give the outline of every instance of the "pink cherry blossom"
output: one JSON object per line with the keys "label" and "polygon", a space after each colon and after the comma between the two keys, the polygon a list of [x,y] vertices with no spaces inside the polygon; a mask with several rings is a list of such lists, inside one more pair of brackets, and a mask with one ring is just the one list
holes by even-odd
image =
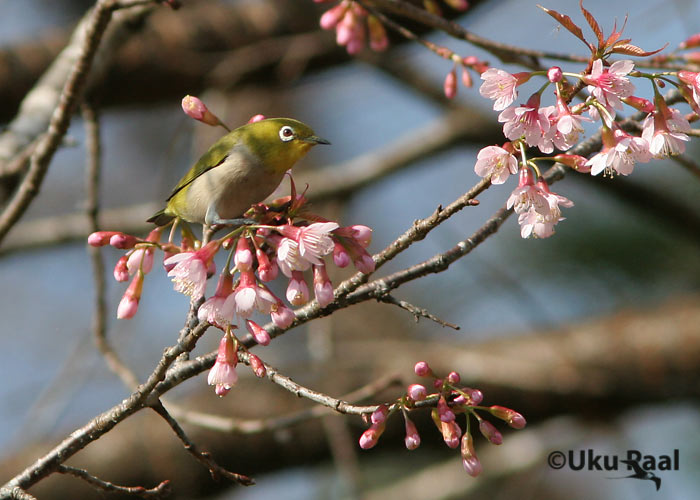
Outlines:
{"label": "pink cherry blossom", "polygon": [[524,136],[527,144],[534,147],[538,147],[543,153],[548,153],[553,150],[550,136],[548,134],[550,127],[550,117],[554,112],[554,106],[539,108],[540,100],[540,96],[536,93],[529,98],[525,106],[513,108],[507,108],[499,114],[498,121],[504,123],[503,130],[504,135],[510,140],[514,140]]}
{"label": "pink cherry blossom", "polygon": [[643,138],[632,136],[621,130],[617,129],[613,132],[608,129],[604,129],[603,134],[603,149],[586,162],[586,166],[590,166],[591,175],[597,175],[602,172],[606,172],[610,174],[617,173],[623,175],[628,175],[632,173],[635,163],[640,162],[648,162],[651,158],[648,142]]}
{"label": "pink cherry blossom", "polygon": [[489,68],[481,74],[481,79],[485,81],[480,87],[479,92],[481,96],[495,100],[493,107],[494,111],[500,111],[505,109],[512,104],[518,95],[516,87],[529,79],[530,73],[519,73],[515,75],[509,73],[503,70],[495,68]]}
{"label": "pink cherry blossom", "polygon": [[323,222],[321,223],[314,223],[304,227],[300,228],[298,236],[299,248],[300,255],[308,261],[313,264],[319,265],[323,262],[321,258],[333,251],[334,246],[334,242],[329,233],[338,228],[339,224],[332,222]]}
{"label": "pink cherry blossom", "polygon": [[559,206],[568,207],[573,206],[573,202],[566,198],[550,191],[545,181],[538,180],[536,187],[541,194],[546,198],[548,210],[544,212],[535,210],[533,206],[526,212],[520,214],[518,220],[521,227],[521,237],[526,238],[533,237],[542,238],[546,238],[554,234],[554,226],[563,219]]}
{"label": "pink cherry blossom", "polygon": [[517,174],[518,170],[518,161],[509,151],[497,146],[487,146],[479,151],[474,169],[477,175],[484,177],[490,176],[491,184],[503,184],[507,179],[510,174]]}
{"label": "pink cherry blossom", "polygon": [[626,76],[635,68],[633,62],[629,60],[623,60],[614,62],[610,67],[604,68],[602,59],[596,59],[592,66],[591,73],[583,78],[583,81],[588,84],[588,89],[592,94],[608,111],[614,118],[616,109],[622,109],[622,104],[620,98],[631,96],[634,93],[635,87]]}
{"label": "pink cherry blossom", "polygon": [[221,275],[218,282],[215,294],[204,302],[198,309],[198,320],[205,321],[223,330],[230,325],[235,311],[232,303],[226,303],[226,299],[230,296],[233,291],[232,285],[233,277],[229,271],[225,270]]}
{"label": "pink cherry blossom", "polygon": [[683,117],[678,110],[673,109],[669,109],[664,105],[660,107],[657,103],[657,111],[647,116],[642,125],[642,138],[648,141],[650,153],[656,158],[661,158],[674,155],[682,154],[685,150],[685,142],[689,140],[687,133],[691,130],[689,123]]}
{"label": "pink cherry blossom", "polygon": [[267,288],[263,287],[258,284],[253,271],[244,271],[240,273],[240,279],[238,285],[232,294],[227,298],[224,306],[226,309],[231,308],[242,318],[249,318],[256,310],[262,313],[268,314],[277,303],[277,299]]}
{"label": "pink cherry blossom", "polygon": [[678,72],[678,79],[682,82],[689,86],[692,90],[693,99],[698,106],[700,106],[700,72],[694,72],[682,70]]}
{"label": "pink cherry blossom", "polygon": [[552,116],[554,125],[551,129],[554,133],[552,140],[556,148],[563,151],[567,150],[577,143],[579,138],[580,134],[584,132],[581,122],[586,121],[592,121],[590,118],[584,117],[579,114],[574,114],[564,100],[559,95],[557,98],[556,113]]}
{"label": "pink cherry blossom", "polygon": [[202,296],[206,287],[207,271],[213,263],[213,257],[221,244],[217,241],[212,241],[202,248],[194,252],[182,252],[167,258],[164,262],[165,266],[175,264],[173,268],[168,272],[168,276],[172,278],[176,290],[197,299]]}
{"label": "pink cherry blossom", "polygon": [[214,385],[217,395],[222,396],[226,395],[238,380],[238,376],[235,367],[238,361],[237,359],[236,348],[232,338],[229,334],[225,334],[222,338],[220,342],[215,363],[208,373],[207,381],[209,385]]}
{"label": "pink cherry blossom", "polygon": [[520,169],[519,183],[515,190],[512,192],[507,201],[507,208],[513,208],[515,213],[522,214],[527,212],[531,209],[540,214],[544,214],[549,212],[549,204],[543,192],[535,185],[534,176],[529,168],[525,167]]}

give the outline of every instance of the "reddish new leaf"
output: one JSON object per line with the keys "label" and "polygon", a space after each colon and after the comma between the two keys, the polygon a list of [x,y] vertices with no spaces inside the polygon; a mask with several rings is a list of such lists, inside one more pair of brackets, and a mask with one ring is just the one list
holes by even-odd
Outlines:
{"label": "reddish new leaf", "polygon": [[612,32],[608,38],[604,43],[604,47],[609,47],[616,43],[619,39],[623,32],[628,18],[626,15],[622,28],[617,32],[617,23],[615,20],[614,26]]}
{"label": "reddish new leaf", "polygon": [[583,7],[583,0],[580,0],[580,8],[586,20],[596,36],[598,41],[598,47],[601,51],[604,47],[604,40],[603,33],[599,25],[595,19],[592,14]]}
{"label": "reddish new leaf", "polygon": [[553,10],[544,7],[538,4],[537,6],[559,22],[559,23],[588,46],[591,51],[594,51],[594,47],[584,38],[581,28],[574,23],[569,16],[565,15]]}
{"label": "reddish new leaf", "polygon": [[626,43],[618,42],[614,46],[610,52],[615,53],[630,55],[640,57],[646,57],[657,53],[665,49],[669,45],[667,43],[659,49],[652,51],[645,51],[641,48],[630,43]]}

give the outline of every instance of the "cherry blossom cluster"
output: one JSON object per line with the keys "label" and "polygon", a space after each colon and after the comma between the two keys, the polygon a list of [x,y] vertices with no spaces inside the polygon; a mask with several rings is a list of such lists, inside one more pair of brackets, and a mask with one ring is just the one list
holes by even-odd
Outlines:
{"label": "cherry blossom cluster", "polygon": [[[341,226],[307,210],[305,195],[297,193],[294,182],[290,176],[291,194],[267,204],[261,203],[252,206],[244,215],[252,224],[236,227],[223,237],[204,242],[195,237],[186,222],[174,220],[168,242],[160,243],[164,227],[156,228],[144,239],[116,231],[98,231],[88,236],[88,244],[97,247],[109,245],[126,251],[114,267],[114,278],[120,282],[131,280],[117,308],[117,318],[130,320],[137,312],[145,277],[153,269],[155,250],[164,251],[163,265],[176,290],[191,297],[192,303],[201,303],[197,311],[198,319],[224,331],[215,364],[209,373],[208,383],[215,386],[217,395],[224,396],[237,381],[236,367],[238,349],[245,349],[233,332],[243,325],[259,345],[268,345],[272,339],[266,329],[252,319],[254,314],[268,315],[273,324],[286,330],[296,320],[293,310],[271,290],[268,284],[282,274],[287,280],[285,299],[293,307],[308,303],[312,296],[304,273],[312,273],[313,295],[320,307],[327,307],[334,299],[334,290],[326,267],[328,259],[341,269],[352,264],[359,272],[372,273],[376,264],[366,249],[371,242],[372,230],[365,225]],[[227,127],[197,97],[187,96],[182,100],[183,111],[189,116],[209,125]],[[219,276],[214,294],[206,298],[205,294],[208,281],[216,272],[215,257],[221,249],[229,253]],[[257,356],[249,353],[250,365],[257,376],[264,376],[264,365]],[[175,230],[180,223],[182,237],[179,246],[173,242]],[[264,119],[264,115],[254,115],[248,123]]]}
{"label": "cherry blossom cluster", "polygon": [[[371,14],[357,2],[350,0],[343,0],[325,12],[320,19],[320,27],[326,30],[336,30],[336,44],[346,47],[347,53],[353,55],[358,53],[364,48],[367,38],[371,49],[375,51],[384,51],[388,46],[389,42],[386,30],[380,20],[375,16]],[[331,0],[313,0],[317,3],[324,3]]]}
{"label": "cherry blossom cluster", "polygon": [[[409,417],[409,412],[425,407],[430,407],[432,420],[447,446],[454,449],[460,447],[463,467],[469,475],[476,477],[482,472],[482,466],[475,452],[473,441],[473,421],[478,425],[479,431],[491,444],[500,445],[503,441],[502,435],[492,423],[484,418],[483,414],[489,414],[496,418],[505,421],[511,428],[520,429],[525,428],[526,422],[521,414],[511,409],[496,405],[490,406],[480,406],[484,395],[477,389],[460,386],[460,375],[453,371],[443,378],[436,376],[426,362],[422,361],[415,364],[414,370],[417,376],[431,379],[435,392],[429,394],[425,384],[412,384],[407,387],[406,394],[391,406],[382,405],[369,416],[370,427],[363,432],[359,440],[360,448],[369,449],[375,446],[385,429],[388,418],[398,411],[402,413],[405,425],[405,445],[408,450],[415,450],[421,444],[421,438],[416,427]],[[457,421],[463,414],[465,423],[464,432]]]}
{"label": "cherry blossom cluster", "polygon": [[[337,44],[346,48],[348,54],[353,55],[359,53],[364,47],[367,41],[370,48],[375,51],[384,51],[390,45],[386,30],[379,18],[368,11],[359,2],[351,0],[343,0],[323,13],[320,19],[320,25],[323,30],[336,30],[336,40]],[[436,0],[423,0],[423,5],[426,10],[437,15],[442,15],[441,7]],[[442,0],[451,8],[460,11],[466,10],[470,3],[466,0]],[[337,0],[314,0],[315,3],[328,3]]]}
{"label": "cherry blossom cluster", "polygon": [[[490,178],[492,185],[505,183],[510,174],[519,174],[519,183],[508,199],[507,206],[517,213],[522,237],[546,238],[554,234],[554,226],[563,219],[560,208],[574,206],[570,200],[551,191],[540,173],[537,161],[555,161],[570,167],[578,172],[611,176],[632,174],[635,164],[648,162],[653,158],[663,158],[684,153],[691,129],[690,121],[700,117],[700,73],[688,71],[670,71],[646,73],[636,70],[631,60],[609,61],[609,56],[616,53],[649,56],[659,51],[647,52],[620,38],[622,31],[615,30],[606,40],[592,16],[581,7],[599,40],[597,48],[582,38],[581,31],[569,18],[551,10],[544,9],[591,47],[592,56],[588,67],[581,73],[565,72],[555,66],[546,71],[524,72],[512,74],[497,68],[490,68],[482,72],[480,94],[493,101],[493,109],[500,112],[497,120],[503,124],[503,134],[510,141],[501,146],[487,146],[478,153],[474,169],[478,176]],[[589,158],[566,153],[583,138],[585,122],[600,122],[602,149]],[[668,106],[659,89],[669,84],[677,88],[693,112],[685,117],[680,110]],[[641,123],[641,133],[623,129],[619,115],[625,105],[646,115]],[[544,84],[521,105],[514,105],[521,85],[538,76],[546,78]],[[631,78],[648,80],[654,95],[653,102],[634,95],[637,89]],[[541,102],[546,89],[554,86],[554,104],[543,106]],[[588,94],[584,102],[571,105],[574,95],[585,88]],[[527,158],[528,148],[537,148],[545,157]],[[699,42],[696,37],[684,42],[685,46]]]}
{"label": "cherry blossom cluster", "polygon": [[163,264],[176,289],[196,301],[204,299],[208,279],[216,273],[215,257],[220,250],[228,250],[228,259],[219,274],[215,292],[199,306],[198,317],[225,332],[216,365],[210,374],[210,383],[218,387],[231,387],[236,379],[231,345],[236,342],[230,333],[240,325],[245,327],[259,345],[267,345],[271,341],[268,332],[251,318],[256,313],[268,315],[273,324],[281,328],[288,328],[296,318],[292,309],[268,287],[281,274],[288,280],[285,297],[290,306],[301,306],[311,300],[311,292],[304,273],[309,270],[313,276],[313,295],[322,308],[334,301],[334,290],[326,268],[328,256],[337,267],[346,267],[352,263],[357,270],[367,273],[374,271],[374,261],[366,249],[370,243],[372,230],[363,224],[345,227],[305,211],[306,197],[297,194],[292,180],[292,195],[268,204],[257,204],[246,215],[259,223],[237,228],[225,236],[202,244],[184,225],[181,245],[160,242],[163,228],[156,228],[144,239],[114,231],[100,231],[89,235],[88,243],[94,246],[110,245],[128,251],[118,260],[113,274],[117,281],[131,281],[118,306],[117,315],[119,319],[131,319],[137,312],[145,275],[152,271],[155,250],[164,251]]}

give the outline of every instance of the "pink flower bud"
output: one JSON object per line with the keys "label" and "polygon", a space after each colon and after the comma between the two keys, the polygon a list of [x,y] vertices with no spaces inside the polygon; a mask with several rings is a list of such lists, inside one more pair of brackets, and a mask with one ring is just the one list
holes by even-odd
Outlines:
{"label": "pink flower bud", "polygon": [[408,397],[415,401],[420,401],[424,400],[427,396],[427,389],[423,385],[419,384],[410,384],[407,389],[407,393]]}
{"label": "pink flower bud", "polygon": [[300,306],[308,302],[309,298],[309,290],[301,271],[292,271],[292,277],[290,280],[286,293],[286,297],[289,303],[296,306]]}
{"label": "pink flower bud", "polygon": [[364,225],[354,225],[349,227],[352,232],[352,236],[358,244],[364,248],[366,248],[371,244],[373,230],[369,227]]}
{"label": "pink flower bud", "polygon": [[468,69],[467,68],[463,66],[462,68],[461,75],[461,80],[463,85],[467,88],[471,88],[473,85],[473,81]]}
{"label": "pink flower bud", "polygon": [[267,118],[263,115],[261,114],[257,114],[253,116],[248,120],[248,123],[255,123],[263,120]]}
{"label": "pink flower bud", "polygon": [[369,449],[374,447],[377,443],[379,438],[383,432],[385,427],[385,423],[380,423],[378,424],[374,424],[362,434],[359,440],[359,444],[362,449]]}
{"label": "pink flower bud", "polygon": [[427,362],[423,361],[420,361],[415,364],[414,368],[414,372],[419,376],[424,377],[430,376],[432,373],[432,371],[429,366]]}
{"label": "pink flower bud", "polygon": [[322,29],[326,30],[330,30],[336,27],[340,21],[344,16],[347,9],[347,5],[345,2],[341,2],[341,3],[333,7],[325,12],[320,18],[320,25]]}
{"label": "pink flower bud", "polygon": [[131,319],[136,314],[142,290],[144,278],[143,273],[137,272],[129,286],[125,292],[119,304],[117,312],[117,319]]}
{"label": "pink flower bud", "polygon": [[334,300],[334,291],[324,265],[319,266],[315,265],[313,267],[314,281],[314,291],[316,299],[320,307],[325,307]]}
{"label": "pink flower bud", "polygon": [[496,405],[494,405],[489,408],[489,410],[493,416],[505,421],[512,427],[516,429],[520,429],[525,428],[526,422],[523,416],[519,413],[511,409]]}
{"label": "pink flower bud", "polygon": [[89,235],[87,241],[89,245],[96,247],[100,247],[106,245],[110,240],[113,235],[121,233],[113,231],[97,231]]}
{"label": "pink flower bud", "polygon": [[479,390],[465,387],[460,390],[465,393],[469,395],[470,399],[469,403],[472,405],[477,405],[482,402],[483,398],[483,393]]}
{"label": "pink flower bud", "polygon": [[453,384],[457,384],[460,382],[461,378],[460,376],[457,372],[453,371],[448,374],[447,379],[448,383]]}
{"label": "pink flower bud", "polygon": [[554,66],[548,69],[547,76],[548,78],[551,83],[556,83],[562,80],[563,76],[563,74],[561,68],[556,66]]}
{"label": "pink flower bud", "polygon": [[559,154],[553,157],[553,159],[558,162],[580,172],[585,173],[590,172],[591,167],[587,165],[588,159],[584,157],[579,155],[565,154]]}
{"label": "pink flower bud", "polygon": [[473,440],[471,434],[466,434],[462,437],[461,446],[461,453],[463,462],[463,466],[465,470],[470,476],[475,477],[479,475],[482,470],[482,466],[475,453],[473,445]]}
{"label": "pink flower bud", "polygon": [[129,255],[127,262],[127,268],[130,274],[134,274],[139,268],[144,274],[148,274],[152,270],[154,258],[154,253],[153,248],[149,247],[150,248],[138,248]]}
{"label": "pink flower bud", "polygon": [[360,249],[363,251],[352,261],[356,269],[361,272],[367,274],[374,272],[376,266],[374,260],[364,249]]}
{"label": "pink flower bud", "polygon": [[247,272],[252,269],[253,259],[253,255],[250,249],[250,246],[246,237],[240,237],[237,242],[236,249],[234,256],[234,261],[236,268],[240,271]]}
{"label": "pink flower bud", "polygon": [[469,2],[466,0],[445,0],[446,3],[451,7],[456,10],[463,11],[467,10],[469,6]]}
{"label": "pink flower bud", "polygon": [[369,44],[371,49],[378,52],[384,51],[388,46],[389,42],[387,34],[385,29],[381,22],[374,15],[369,15],[367,20],[369,35]]}
{"label": "pink flower bud", "polygon": [[483,436],[493,444],[498,445],[502,444],[503,440],[502,435],[496,428],[493,424],[485,420],[480,420],[479,425],[479,429]]}
{"label": "pink flower bud", "polygon": [[436,378],[433,382],[433,384],[434,388],[439,389],[441,389],[443,385],[443,379],[439,378]]}
{"label": "pink flower bud", "polygon": [[420,444],[421,440],[416,427],[414,423],[405,415],[405,428],[406,432],[405,439],[405,445],[408,450],[415,450]]}
{"label": "pink flower bud", "polygon": [[262,249],[256,248],[255,252],[258,265],[258,274],[263,282],[268,282],[274,280],[275,277],[271,277],[272,269],[272,265],[270,260],[266,253]]}
{"label": "pink flower bud", "polygon": [[139,239],[133,236],[122,233],[117,232],[111,237],[109,241],[110,245],[115,248],[127,250],[133,248],[139,240]]}
{"label": "pink flower bud", "polygon": [[269,334],[266,330],[256,323],[251,320],[246,320],[246,327],[248,331],[254,338],[258,344],[265,346],[269,344],[271,339]]}
{"label": "pink flower bud", "polygon": [[182,100],[182,108],[185,113],[192,118],[212,126],[216,126],[220,124],[219,119],[209,111],[205,104],[198,98],[193,96],[187,95]]}
{"label": "pink flower bud", "polygon": [[449,99],[451,99],[455,97],[457,93],[457,79],[456,70],[454,67],[446,76],[444,82],[444,88],[443,86],[445,96]]}
{"label": "pink flower bud", "polygon": [[275,307],[271,313],[271,319],[274,324],[278,327],[284,329],[288,328],[293,323],[295,319],[295,315],[293,311],[289,308],[279,303],[276,308]]}
{"label": "pink flower bud", "polygon": [[682,49],[692,48],[700,46],[700,33],[695,33],[697,34],[692,35],[688,38],[679,44],[679,48]]}
{"label": "pink flower bud", "polygon": [[251,367],[253,371],[257,377],[261,378],[265,377],[266,373],[266,369],[261,359],[257,356],[253,354],[249,354],[249,362]]}
{"label": "pink flower bud", "polygon": [[129,274],[127,265],[128,261],[128,256],[124,255],[118,260],[116,264],[113,272],[115,280],[119,282],[126,282],[129,278]]}
{"label": "pink flower bud", "polygon": [[333,258],[335,265],[341,268],[347,267],[351,261],[350,255],[340,243],[335,242],[333,253]]}
{"label": "pink flower bud", "polygon": [[385,405],[380,405],[371,415],[370,419],[373,424],[377,424],[385,422],[387,416],[389,411],[388,407]]}
{"label": "pink flower bud", "polygon": [[455,419],[455,415],[448,406],[444,396],[441,396],[438,402],[437,408],[440,419],[443,422],[453,422]]}
{"label": "pink flower bud", "polygon": [[441,432],[443,436],[443,439],[447,446],[453,449],[459,447],[460,443],[460,439],[462,432],[460,427],[454,421],[448,422],[441,421]]}

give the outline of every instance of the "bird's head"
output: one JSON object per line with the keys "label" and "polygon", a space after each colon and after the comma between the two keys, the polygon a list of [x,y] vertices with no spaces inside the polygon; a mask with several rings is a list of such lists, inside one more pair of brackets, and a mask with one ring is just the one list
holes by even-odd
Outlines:
{"label": "bird's head", "polygon": [[331,144],[326,140],[318,137],[309,126],[299,121],[288,118],[271,118],[255,122],[242,127],[243,141],[252,153],[262,160],[265,166],[273,169],[277,172],[284,172],[289,169],[308,152],[310,148],[317,144]]}

